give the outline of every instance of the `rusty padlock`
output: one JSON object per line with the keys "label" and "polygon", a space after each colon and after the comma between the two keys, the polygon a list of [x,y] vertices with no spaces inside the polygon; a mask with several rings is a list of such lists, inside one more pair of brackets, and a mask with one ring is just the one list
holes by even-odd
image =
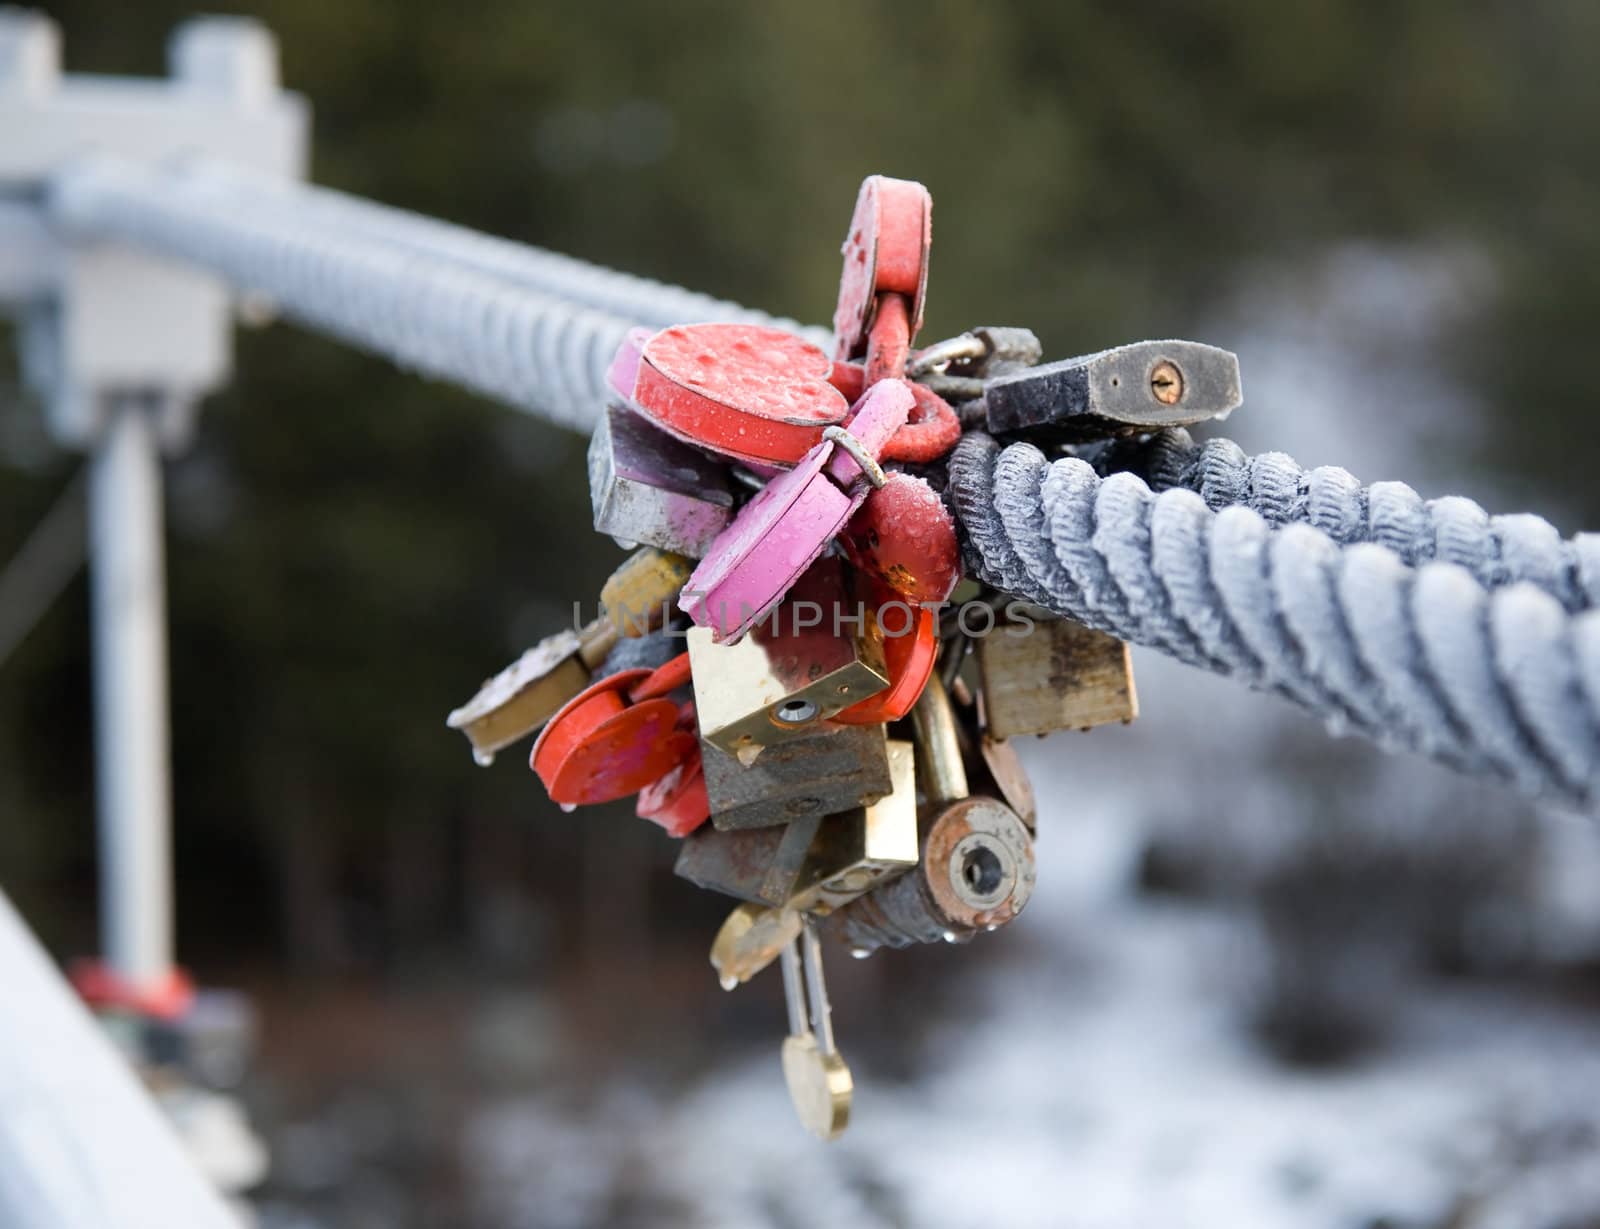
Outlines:
{"label": "rusty padlock", "polygon": [[1024,434],[1050,442],[1081,442],[1223,419],[1242,402],[1238,357],[1229,351],[1188,340],[1142,341],[1085,356],[1041,365],[985,382],[982,402],[989,432],[999,435]]}
{"label": "rusty padlock", "polygon": [[495,753],[540,729],[555,712],[590,684],[592,673],[618,641],[617,630],[608,620],[602,619],[587,624],[579,631],[564,630],[546,638],[499,673],[485,681],[471,700],[447,715],[447,727],[461,730],[470,742],[475,761],[484,767],[493,762]]}
{"label": "rusty padlock", "polygon": [[713,824],[702,825],[684,839],[674,866],[675,874],[703,888],[759,904],[782,906],[793,894],[814,837],[824,817],[819,814],[801,816],[784,825],[724,831]]}
{"label": "rusty padlock", "polygon": [[874,576],[911,603],[943,603],[960,579],[959,549],[954,520],[940,497],[924,479],[901,471],[887,472],[884,485],[871,493],[838,538],[846,555],[857,568]]}
{"label": "rusty padlock", "polygon": [[701,737],[745,763],[751,763],[764,747],[814,733],[819,722],[884,689],[889,682],[882,635],[875,622],[853,607],[841,560],[829,556],[817,561],[791,592],[791,598],[773,616],[736,643],[719,643],[709,628],[689,628],[687,636]]}
{"label": "rusty padlock", "polygon": [[886,882],[837,910],[829,920],[829,931],[861,955],[883,947],[968,939],[980,931],[995,929],[1013,920],[1030,899],[1036,878],[1032,836],[1018,815],[997,798],[970,794],[955,715],[940,679],[932,678],[913,712],[920,784],[926,797],[920,858],[917,868]]}
{"label": "rusty padlock", "polygon": [[649,545],[682,556],[699,559],[734,517],[735,494],[728,468],[656,427],[629,409],[612,404],[602,414],[588,450],[588,469],[595,529],[624,542]]}
{"label": "rusty padlock", "polygon": [[885,476],[874,458],[905,419],[914,398],[904,381],[883,381],[871,388],[855,408],[847,428],[829,428],[826,439],[806,454],[798,466],[770,481],[716,540],[687,583],[678,604],[700,626],[712,628],[718,640],[736,640],[761,620],[818,558],[875,487],[884,485]]}
{"label": "rusty padlock", "polygon": [[707,740],[701,746],[704,780],[713,823],[722,830],[762,827],[786,823],[798,817],[842,811],[869,803],[888,794],[893,788],[884,732],[881,724],[832,729],[770,745],[748,766]]}
{"label": "rusty padlock", "polygon": [[981,681],[982,717],[986,731],[997,739],[1069,729],[1087,729],[1100,724],[1132,722],[1139,710],[1127,644],[1100,631],[1035,608],[1023,607],[1028,621],[997,627],[975,641]]}

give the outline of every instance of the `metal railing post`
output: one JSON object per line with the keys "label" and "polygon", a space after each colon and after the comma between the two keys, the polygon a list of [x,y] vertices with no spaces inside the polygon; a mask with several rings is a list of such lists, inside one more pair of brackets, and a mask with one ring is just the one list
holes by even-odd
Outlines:
{"label": "metal railing post", "polygon": [[161,460],[157,437],[156,399],[122,396],[111,399],[105,431],[90,460],[88,494],[102,948],[111,969],[134,987],[148,987],[167,977],[173,968],[170,748]]}

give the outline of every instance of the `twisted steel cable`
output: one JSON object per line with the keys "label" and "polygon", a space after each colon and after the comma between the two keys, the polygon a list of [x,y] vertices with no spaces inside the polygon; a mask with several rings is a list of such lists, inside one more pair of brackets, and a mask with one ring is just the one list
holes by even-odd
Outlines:
{"label": "twisted steel cable", "polygon": [[1389,481],[1364,486],[1345,469],[1329,466],[1305,470],[1284,453],[1270,452],[1250,457],[1231,440],[1213,439],[1199,445],[1183,430],[1167,430],[1142,441],[1111,447],[1097,460],[1100,471],[1127,470],[1141,475],[1153,490],[1180,488],[1196,492],[1213,511],[1232,506],[1249,507],[1274,527],[1300,522],[1317,528],[1340,546],[1367,541],[1388,547],[1407,565],[1436,560],[1459,564],[1488,589],[1523,580],[1537,586],[1574,613],[1600,605],[1600,534],[1582,533],[1566,539],[1547,520],[1530,514],[1490,515],[1474,501],[1454,495],[1426,501],[1405,483]]}
{"label": "twisted steel cable", "polygon": [[[968,572],[1001,589],[1186,662],[1289,697],[1340,729],[1409,748],[1565,804],[1593,809],[1600,786],[1600,578],[1600,534],[1565,539],[1537,516],[1490,516],[1468,499],[1424,500],[1403,483],[1362,484],[1333,466],[1306,471],[1280,453],[1249,457],[1227,440],[1197,445],[1183,432],[1165,432],[1141,443],[1107,448],[1093,466],[970,433],[951,456],[949,493],[961,524]],[[99,237],[119,238],[216,272],[238,288],[265,293],[289,316],[425,374],[460,384],[578,430],[588,430],[604,400],[605,371],[628,326],[710,316],[784,323],[730,304],[319,190],[264,186],[241,174],[204,164],[181,174],[94,160],[77,166],[55,182],[51,203],[57,221]]]}
{"label": "twisted steel cable", "polygon": [[1054,611],[1293,700],[1322,716],[1334,730],[1359,732],[1387,745],[1409,747],[1471,772],[1495,777],[1530,795],[1592,810],[1600,793],[1600,611],[1569,612],[1555,594],[1531,580],[1506,578],[1489,588],[1460,562],[1429,559],[1409,564],[1392,546],[1358,538],[1341,543],[1306,517],[1273,523],[1243,500],[1212,509],[1197,491],[1178,484],[1158,493],[1134,472],[1101,475],[1077,457],[1050,461],[1029,444],[1008,446],[975,432],[962,439],[950,461],[951,492],[963,528],[967,569],[983,580]]}

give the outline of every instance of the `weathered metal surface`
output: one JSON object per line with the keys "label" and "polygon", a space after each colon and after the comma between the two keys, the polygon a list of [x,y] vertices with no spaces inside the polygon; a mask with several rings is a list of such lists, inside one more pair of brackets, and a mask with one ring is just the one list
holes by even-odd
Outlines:
{"label": "weathered metal surface", "polygon": [[706,824],[685,838],[675,864],[675,873],[701,887],[760,904],[782,905],[790,898],[822,816],[802,816],[785,825],[728,832]]}
{"label": "weathered metal surface", "polygon": [[647,546],[635,552],[616,569],[601,588],[600,601],[603,614],[624,637],[635,638],[657,631],[670,621],[675,608],[675,602],[693,567],[692,560],[683,555]]}
{"label": "weathered metal surface", "polygon": [[890,740],[887,745],[891,791],[873,804],[825,817],[816,832],[788,903],[790,908],[825,914],[853,900],[877,884],[916,865],[919,857],[917,806],[913,747],[908,741]]}
{"label": "weathered metal surface", "polygon": [[595,528],[598,532],[692,558],[699,558],[734,519],[734,488],[726,466],[654,427],[630,409],[610,405],[601,416],[588,451],[588,471]]}
{"label": "weathered metal surface", "polygon": [[1222,349],[1187,340],[1143,341],[1081,357],[1050,363],[987,381],[983,395],[988,430],[997,434],[1024,433],[1050,440],[1081,441],[1187,425],[1225,417],[1243,401],[1237,356]]}
{"label": "weathered metal surface", "polygon": [[1071,621],[1030,610],[1033,626],[1024,634],[1012,634],[1013,629],[999,629],[976,641],[986,728],[997,739],[1068,729],[1087,729],[1097,725],[1134,720],[1139,710],[1127,645],[1114,637]]}
{"label": "weathered metal surface", "polygon": [[539,730],[553,715],[591,683],[591,673],[616,643],[617,633],[608,621],[598,620],[578,631],[564,630],[546,638],[498,674],[485,681],[470,701],[448,714],[446,726],[463,731],[472,746],[474,757],[481,765],[491,763],[496,752]]}
{"label": "weathered metal surface", "polygon": [[827,815],[868,804],[890,793],[893,786],[882,725],[845,727],[771,745],[747,766],[709,742],[701,745],[708,798],[714,825],[723,830],[764,827],[811,815]]}

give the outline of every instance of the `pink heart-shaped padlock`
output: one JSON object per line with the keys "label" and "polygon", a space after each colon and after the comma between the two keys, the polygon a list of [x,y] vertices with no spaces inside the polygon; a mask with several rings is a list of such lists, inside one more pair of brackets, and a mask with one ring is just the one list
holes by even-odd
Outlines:
{"label": "pink heart-shaped padlock", "polygon": [[846,431],[813,447],[794,468],[773,479],[716,539],[687,582],[678,604],[698,625],[711,627],[718,642],[737,640],[768,613],[839,532],[870,491],[869,477],[882,481],[875,460],[890,437],[905,421],[915,402],[910,386],[904,380],[884,380],[873,386],[856,406]]}

